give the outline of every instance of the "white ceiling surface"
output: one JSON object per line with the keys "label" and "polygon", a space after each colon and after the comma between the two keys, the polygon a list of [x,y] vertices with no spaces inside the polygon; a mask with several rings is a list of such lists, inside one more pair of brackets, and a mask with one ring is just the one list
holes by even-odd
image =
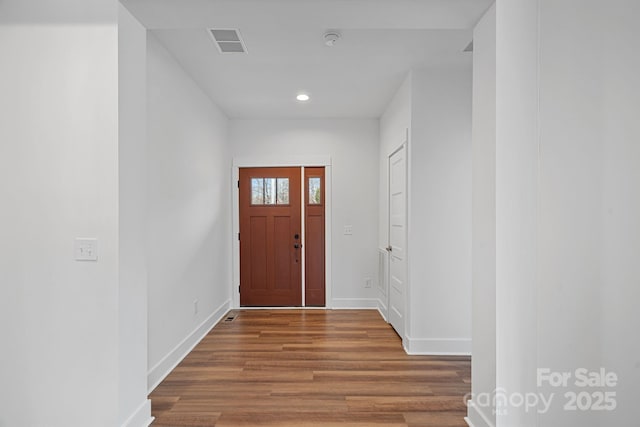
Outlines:
{"label": "white ceiling surface", "polygon": [[[122,0],[123,4],[160,40],[211,98],[232,118],[378,118],[411,68],[471,66],[471,54],[462,52],[472,38],[472,27],[493,0]],[[248,54],[220,54],[206,28],[238,28],[248,49]],[[322,36],[327,29],[338,29],[343,36],[334,47],[326,47]],[[312,100],[304,104],[294,100],[298,92],[308,93]]]}

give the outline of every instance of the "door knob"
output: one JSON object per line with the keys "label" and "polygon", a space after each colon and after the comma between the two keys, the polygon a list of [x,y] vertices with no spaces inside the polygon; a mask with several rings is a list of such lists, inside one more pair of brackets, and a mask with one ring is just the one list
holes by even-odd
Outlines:
{"label": "door knob", "polygon": [[387,250],[385,251],[392,252],[392,246],[390,245],[386,247],[385,249]]}

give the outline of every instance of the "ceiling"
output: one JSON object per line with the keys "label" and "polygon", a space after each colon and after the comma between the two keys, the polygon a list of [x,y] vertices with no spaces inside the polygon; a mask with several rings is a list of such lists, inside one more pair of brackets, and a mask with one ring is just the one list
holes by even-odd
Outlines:
{"label": "ceiling", "polygon": [[[462,52],[471,40],[473,26],[493,0],[120,0],[173,55],[211,98],[232,118],[372,118],[379,117],[410,69],[433,67],[471,67],[471,54]],[[239,30],[247,48],[247,54],[220,54],[207,28],[234,28]],[[323,34],[330,29],[338,30],[342,37],[332,48],[324,45]],[[305,103],[296,102],[295,95],[300,92],[308,93],[312,99]]]}

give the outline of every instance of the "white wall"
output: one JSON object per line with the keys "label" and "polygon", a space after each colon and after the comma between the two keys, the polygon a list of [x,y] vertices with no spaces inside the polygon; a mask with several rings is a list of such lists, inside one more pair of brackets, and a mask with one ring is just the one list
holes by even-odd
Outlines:
{"label": "white wall", "polygon": [[[496,269],[496,367],[496,385],[509,393],[535,391],[537,334],[536,327],[537,292],[536,288],[537,264],[537,217],[538,213],[537,194],[538,189],[537,170],[537,91],[536,2],[527,0],[496,3],[497,24],[496,35]],[[497,426],[535,426],[536,413],[513,408],[504,413],[497,414]]]}
{"label": "white wall", "polygon": [[[377,307],[376,285],[368,289],[364,288],[365,278],[377,279],[378,265],[377,257],[378,193],[378,121],[374,119],[346,120],[331,119],[312,120],[231,120],[230,135],[234,158],[264,158],[269,159],[306,158],[321,156],[331,156],[331,201],[332,233],[331,238],[332,300],[326,303],[332,307]],[[353,225],[353,235],[343,235],[344,225]]]}
{"label": "white wall", "polygon": [[[80,1],[69,1],[56,5],[56,14],[48,15],[45,7],[38,16],[38,24],[32,24],[30,12],[41,8],[32,2],[5,1],[0,4],[0,67],[2,75],[0,82],[0,274],[0,326],[2,341],[0,356],[0,426],[117,426],[118,386],[118,59],[117,1],[91,2],[100,11],[99,24],[65,22],[66,12],[75,16],[85,10]],[[74,261],[74,240],[77,236],[98,238],[98,262]],[[15,17],[17,21],[7,22],[8,17]],[[5,15],[5,8],[13,12]]]}
{"label": "white wall", "polygon": [[[408,153],[409,169],[408,196],[408,252],[409,256],[407,321],[404,344],[409,353],[424,354],[469,354],[471,349],[471,69],[470,65],[454,69],[432,69],[412,70],[391,100],[380,120],[379,189],[379,204],[378,245],[386,248],[388,241],[388,157],[404,140],[407,130],[409,135]],[[381,312],[386,313],[386,296],[384,290],[377,293]]]}
{"label": "white wall", "polygon": [[410,353],[470,353],[471,335],[471,88],[472,74],[470,66],[453,69],[414,70],[412,74],[412,94],[411,127],[409,146],[409,266],[410,308],[406,347]]}
{"label": "white wall", "polygon": [[495,290],[496,258],[496,184],[495,180],[496,106],[496,26],[495,5],[487,11],[474,30],[473,75],[472,142],[472,262],[472,393],[476,396],[470,404],[468,412],[469,420],[474,427],[487,427],[495,425],[495,416],[492,405],[482,399],[478,400],[482,393],[492,394],[496,387],[496,294]]}
{"label": "white wall", "polygon": [[118,425],[142,426],[148,424],[151,412],[147,392],[147,267],[146,251],[147,189],[146,99],[146,29],[120,4],[118,28],[119,139],[118,145],[119,191],[119,285],[118,300],[119,324],[119,355],[118,362],[119,374]]}
{"label": "white wall", "polygon": [[[639,92],[633,83],[640,68],[639,58],[627,55],[631,40],[637,40],[640,33],[635,23],[640,17],[640,8],[637,2],[615,0],[610,2],[574,2],[542,1],[540,11],[540,84],[540,151],[539,160],[540,204],[539,247],[538,366],[567,370],[583,367],[596,370],[601,366],[618,373],[621,385],[614,390],[618,393],[618,409],[613,413],[573,413],[557,408],[539,419],[539,425],[593,426],[638,424],[637,398],[640,394],[640,340],[630,337],[626,325],[640,325],[640,316],[628,301],[640,301],[640,269],[636,263],[640,248],[639,198],[640,194],[640,160],[638,115],[640,111]],[[636,253],[636,261],[627,258],[631,253]],[[571,352],[560,350],[569,347]]]}
{"label": "white wall", "polygon": [[[638,58],[628,54],[638,36],[637,20],[640,14],[637,2],[616,0],[610,2],[582,1],[523,0],[497,3],[497,314],[497,384],[510,392],[556,392],[557,398],[549,413],[537,415],[512,406],[497,417],[497,426],[600,426],[637,424],[637,398],[640,393],[640,344],[630,326],[640,324],[640,317],[635,306],[640,296],[637,255],[640,251],[640,178],[638,138],[639,91],[633,83],[640,69]],[[618,407],[614,412],[564,411],[564,392],[595,391],[578,388],[570,382],[568,388],[536,387],[536,368],[573,372],[578,368],[596,370],[602,367],[619,375],[619,386],[607,390],[617,392]]]}
{"label": "white wall", "polygon": [[600,24],[605,27],[598,33],[604,37],[603,56],[603,104],[605,108],[602,120],[603,149],[601,155],[603,171],[602,180],[603,195],[601,210],[603,218],[602,259],[602,281],[599,291],[602,303],[602,364],[610,370],[617,372],[620,378],[617,394],[618,411],[602,413],[601,425],[606,426],[638,424],[638,397],[640,393],[640,344],[635,325],[640,325],[640,315],[637,304],[640,299],[640,264],[637,259],[640,252],[640,133],[640,87],[634,83],[640,73],[640,57],[629,54],[640,39],[640,28],[637,23],[640,16],[640,4],[635,1],[616,0],[604,3],[605,8],[597,13]]}
{"label": "white wall", "polygon": [[[231,283],[231,224],[230,213],[231,187],[230,158],[227,135],[227,119],[218,107],[209,99],[156,39],[151,35],[148,39],[147,85],[148,93],[148,178],[149,187],[147,243],[149,290],[149,386],[153,387],[186,353],[228,309]],[[198,300],[198,313],[194,309],[194,300]]]}
{"label": "white wall", "polygon": [[[553,2],[542,1],[540,5],[539,38],[539,68],[538,213],[538,323],[538,367],[548,367],[556,370],[573,371],[580,366],[595,370],[601,366],[602,313],[600,289],[602,282],[601,274],[603,205],[603,185],[602,152],[606,145],[602,132],[602,85],[593,83],[601,80],[601,70],[593,68],[595,58],[601,55],[599,16],[591,3],[573,1]],[[574,413],[564,410],[560,404],[537,419],[540,426],[566,425],[587,427],[600,425],[597,415],[592,412]],[[544,392],[553,392],[555,388],[543,387]]]}
{"label": "white wall", "polygon": [[380,132],[379,181],[380,188],[379,199],[379,246],[384,249],[388,244],[389,229],[388,218],[388,164],[389,156],[404,142],[411,127],[411,96],[412,94],[411,73],[408,73],[405,79],[386,108],[384,113],[380,118]]}

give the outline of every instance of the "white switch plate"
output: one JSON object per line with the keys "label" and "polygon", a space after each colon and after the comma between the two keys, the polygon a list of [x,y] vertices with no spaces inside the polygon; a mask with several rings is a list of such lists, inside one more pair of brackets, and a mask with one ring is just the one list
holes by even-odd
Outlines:
{"label": "white switch plate", "polygon": [[76,238],[74,246],[75,259],[79,261],[97,261],[98,255],[97,239],[93,238]]}
{"label": "white switch plate", "polygon": [[353,233],[353,226],[351,225],[345,225],[344,228],[344,235],[352,235]]}

